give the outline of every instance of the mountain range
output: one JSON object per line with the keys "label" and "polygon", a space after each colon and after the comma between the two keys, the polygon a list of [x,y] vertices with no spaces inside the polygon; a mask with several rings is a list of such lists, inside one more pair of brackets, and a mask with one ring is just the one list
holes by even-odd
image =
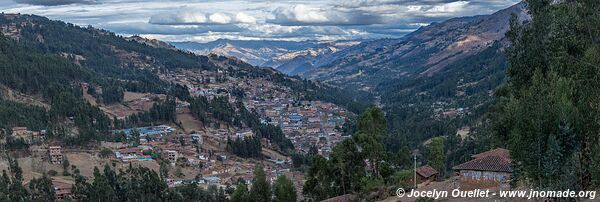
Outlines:
{"label": "mountain range", "polygon": [[331,57],[335,59],[300,75],[306,78],[323,81],[334,84],[341,85],[358,82],[368,87],[374,87],[383,81],[394,80],[422,75],[431,76],[443,70],[449,65],[469,56],[475,55],[491,47],[496,43],[503,43],[505,34],[509,28],[509,20],[514,13],[522,22],[529,19],[525,9],[525,3],[520,3],[490,15],[454,18],[446,21],[425,26],[399,39],[384,39],[365,42],[336,53]]}
{"label": "mountain range", "polygon": [[256,66],[267,67],[271,67],[289,75],[296,75],[312,69],[312,67],[320,66],[330,62],[329,56],[344,49],[361,43],[361,41],[302,41],[298,42],[292,41],[245,40],[236,40],[221,39],[214,41],[205,43],[191,42],[171,42],[170,44],[180,49],[186,50],[201,55],[214,54],[237,58]]}
{"label": "mountain range", "polygon": [[338,86],[355,88],[367,91],[377,88],[380,84],[392,81],[399,81],[422,76],[432,76],[439,72],[443,72],[445,68],[466,58],[481,53],[499,43],[501,47],[506,45],[503,37],[509,28],[509,20],[514,13],[520,21],[530,20],[525,8],[526,4],[522,2],[492,14],[466,17],[453,18],[446,21],[430,24],[400,38],[394,39],[363,40],[351,41],[331,41],[327,42],[309,41],[294,42],[290,41],[247,41],[222,39],[208,43],[186,42],[171,42],[175,47],[203,55],[214,54],[238,58],[255,66],[270,67],[289,75],[299,75],[304,78],[319,81]]}

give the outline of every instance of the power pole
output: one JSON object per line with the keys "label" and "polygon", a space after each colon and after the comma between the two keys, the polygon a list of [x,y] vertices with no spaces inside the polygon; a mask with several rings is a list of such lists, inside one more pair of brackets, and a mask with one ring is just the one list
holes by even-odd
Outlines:
{"label": "power pole", "polygon": [[416,154],[414,154],[414,187],[416,190],[417,186],[417,172],[416,168],[417,170],[416,158]]}

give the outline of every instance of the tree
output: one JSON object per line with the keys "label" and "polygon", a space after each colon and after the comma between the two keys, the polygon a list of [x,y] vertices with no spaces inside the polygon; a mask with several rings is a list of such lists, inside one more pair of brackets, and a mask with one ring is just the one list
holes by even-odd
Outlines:
{"label": "tree", "polygon": [[[4,169],[2,172],[2,176],[0,180],[0,198],[5,199],[9,199],[5,201],[29,201],[30,196],[25,188],[22,183],[23,179],[22,173],[22,169],[20,168],[17,160],[12,158],[10,155],[7,155],[8,166],[10,175]],[[40,186],[44,190],[42,187],[46,186]]]}
{"label": "tree", "polygon": [[159,166],[160,177],[164,180],[166,180],[169,176],[169,170],[170,168],[168,164],[163,161],[162,161],[159,163],[160,167]]}
{"label": "tree", "polygon": [[358,132],[353,137],[358,144],[365,156],[369,161],[371,165],[371,173],[376,176],[380,177],[379,171],[380,167],[379,165],[382,160],[385,159],[385,149],[383,143],[383,139],[386,134],[387,126],[387,122],[385,116],[380,108],[370,108],[362,114],[360,119],[357,124]]}
{"label": "tree", "polygon": [[86,198],[89,194],[89,188],[90,186],[85,177],[81,175],[78,169],[76,169],[73,176],[75,183],[73,184],[71,193],[72,193],[74,198],[82,199],[86,199]]}
{"label": "tree", "polygon": [[91,192],[89,192],[87,197],[91,199],[95,199],[100,198],[106,199],[108,201],[114,201],[118,200],[118,196],[116,190],[112,187],[108,178],[107,179],[108,176],[102,174],[96,166],[93,171],[94,179],[90,187]]}
{"label": "tree", "polygon": [[311,166],[308,170],[306,177],[306,181],[303,187],[303,193],[306,197],[311,199],[315,201],[318,201],[338,195],[340,189],[338,185],[333,182],[335,177],[333,173],[333,167],[330,162],[321,156],[317,155],[312,158]]}
{"label": "tree", "polygon": [[433,202],[436,201],[432,198],[424,197],[420,197],[416,199],[415,202]]}
{"label": "tree", "polygon": [[414,171],[410,170],[400,170],[402,171],[398,171],[388,178],[388,180],[392,186],[399,187],[409,187],[413,186],[412,181],[413,181]]}
{"label": "tree", "polygon": [[104,103],[109,104],[121,102],[123,99],[124,93],[124,89],[116,84],[110,84],[108,85],[103,87],[102,92],[102,98]]}
{"label": "tree", "polygon": [[102,150],[100,151],[98,155],[100,156],[98,157],[104,158],[108,158],[112,156],[113,156],[113,151],[108,148],[102,148]]}
{"label": "tree", "polygon": [[600,141],[597,141],[595,145],[594,143],[594,147],[592,153],[593,154],[592,161],[592,165],[590,168],[591,172],[592,170],[593,181],[592,179],[593,184],[597,187],[600,187]]}
{"label": "tree", "polygon": [[231,201],[234,202],[250,202],[248,190],[247,185],[243,182],[239,182],[231,196]]}
{"label": "tree", "polygon": [[250,201],[257,202],[267,202],[271,201],[272,196],[270,186],[266,179],[266,175],[262,165],[257,165],[254,172],[254,177],[252,181],[252,187],[249,195]]}
{"label": "tree", "polygon": [[23,180],[23,172],[18,163],[17,159],[14,159],[9,156],[7,156],[9,165],[9,171],[11,172],[12,176],[12,181],[15,182],[21,183]]}
{"label": "tree", "polygon": [[355,192],[360,190],[360,186],[359,182],[366,174],[366,165],[364,159],[364,154],[358,151],[358,145],[351,140],[347,139],[337,144],[335,147],[334,147],[330,157],[331,158],[330,162],[333,167],[332,169],[334,173],[335,178],[333,178],[336,185],[341,187],[341,192],[337,195],[342,195],[348,193]]}
{"label": "tree", "polygon": [[428,156],[429,164],[435,169],[443,173],[444,169],[445,156],[444,147],[444,141],[443,137],[436,137],[431,139],[431,143],[428,147]]}
{"label": "tree", "polygon": [[68,170],[68,169],[70,165],[70,163],[66,157],[67,156],[62,157],[64,158],[62,163],[63,169],[63,176],[69,176],[70,174]]}
{"label": "tree", "polygon": [[32,201],[41,202],[48,202],[55,201],[55,191],[52,182],[52,180],[45,175],[38,179],[35,178],[31,180],[29,185],[29,189],[31,192],[31,197]]}
{"label": "tree", "polygon": [[277,179],[274,185],[274,202],[291,202],[296,201],[297,196],[296,195],[296,190],[292,181],[288,179],[285,175],[280,175]]}
{"label": "tree", "polygon": [[600,17],[597,13],[600,6],[597,1],[564,1],[528,0],[527,4],[532,20],[523,25],[515,15],[510,20],[510,31],[505,35],[512,45],[506,50],[509,66],[507,72],[510,79],[502,91],[500,98],[500,117],[493,128],[501,139],[507,140],[517,180],[543,189],[568,188],[577,190],[586,189],[591,185],[593,177],[593,144],[597,142],[600,131],[600,123],[596,120],[600,113],[600,109],[592,104],[600,102],[600,72],[597,65],[600,61],[600,30],[597,25]]}
{"label": "tree", "polygon": [[128,137],[131,145],[136,146],[138,146],[140,143],[140,133],[137,129],[133,129],[129,135]]}
{"label": "tree", "polygon": [[411,159],[411,153],[410,149],[406,146],[404,146],[395,154],[392,160],[395,162],[397,167],[402,168],[408,168],[412,164]]}

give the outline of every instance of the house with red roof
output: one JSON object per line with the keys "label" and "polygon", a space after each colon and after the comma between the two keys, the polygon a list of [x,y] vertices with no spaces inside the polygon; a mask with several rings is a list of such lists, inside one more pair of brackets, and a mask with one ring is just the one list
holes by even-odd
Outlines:
{"label": "house with red roof", "polygon": [[425,165],[425,166],[418,167],[416,170],[416,173],[418,177],[417,179],[418,187],[426,186],[427,185],[431,182],[436,181],[438,176],[439,172],[430,166],[429,165]]}
{"label": "house with red roof", "polygon": [[[66,200],[70,201],[73,197],[71,192],[73,184],[61,181],[55,180],[54,179],[51,181],[55,194],[55,199],[58,201],[62,200]],[[27,182],[24,185],[28,190],[30,186],[30,182]]]}
{"label": "house with red roof", "polygon": [[472,160],[453,167],[460,177],[461,184],[465,183],[495,186],[500,185],[510,180],[512,172],[511,163],[512,162],[508,150],[502,148],[499,148],[477,154],[471,156]]}
{"label": "house with red roof", "polygon": [[55,190],[55,197],[57,200],[61,200],[70,198],[72,197],[71,194],[72,184],[70,184],[63,182],[53,180],[52,183],[53,186]]}

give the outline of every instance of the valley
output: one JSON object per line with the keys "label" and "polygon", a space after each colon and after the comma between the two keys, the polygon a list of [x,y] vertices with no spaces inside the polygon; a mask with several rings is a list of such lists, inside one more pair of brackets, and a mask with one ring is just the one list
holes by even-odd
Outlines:
{"label": "valley", "polygon": [[[599,4],[592,1],[430,1],[414,2],[396,1],[290,2],[242,1],[247,8],[240,8],[218,1],[198,2],[92,1],[31,2],[15,0],[1,3],[0,26],[0,151],[0,201],[205,201],[209,202],[354,201],[594,201],[600,186],[600,139],[599,135],[600,72],[597,67],[600,50]],[[586,195],[564,196],[506,197],[497,194],[506,191],[549,191],[572,190]],[[404,195],[415,193],[444,192],[476,193],[456,196]],[[131,5],[140,2],[146,3],[139,9]],[[126,11],[116,17],[110,14]]]}

